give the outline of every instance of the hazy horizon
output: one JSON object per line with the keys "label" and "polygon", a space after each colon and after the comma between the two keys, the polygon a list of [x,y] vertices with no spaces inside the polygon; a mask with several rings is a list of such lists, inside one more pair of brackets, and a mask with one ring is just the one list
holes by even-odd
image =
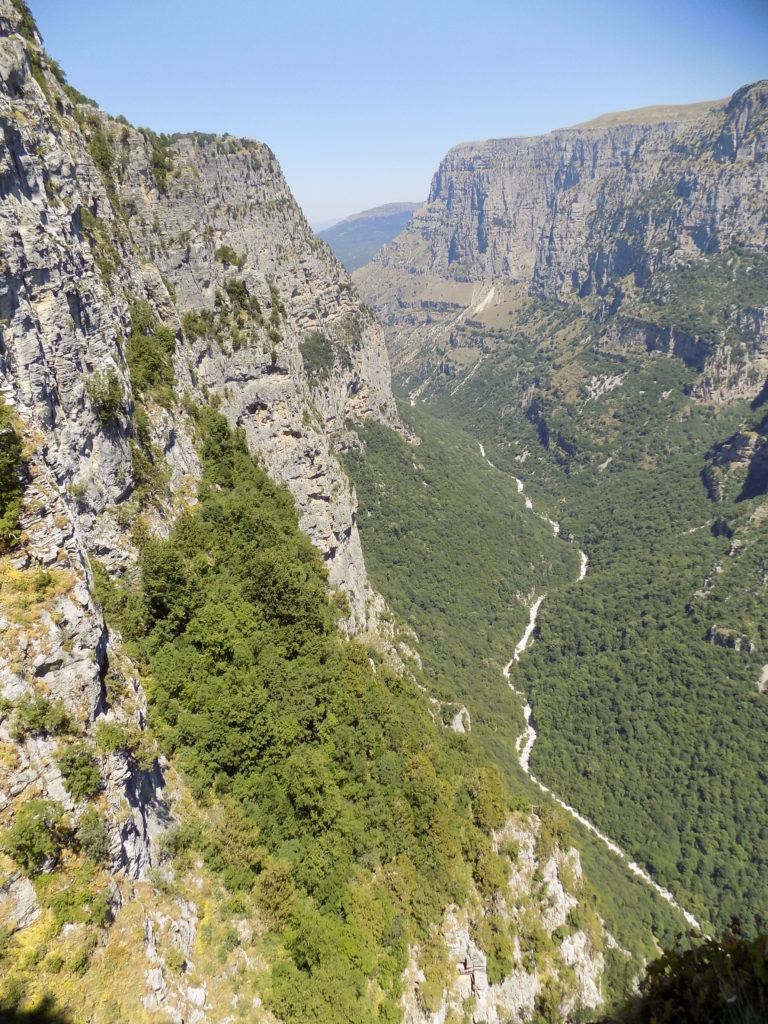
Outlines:
{"label": "hazy horizon", "polygon": [[732,4],[683,2],[671,9],[660,0],[614,7],[592,0],[578,7],[559,0],[537,6],[483,0],[469,12],[458,2],[407,4],[402,0],[368,9],[344,0],[322,8],[292,0],[279,9],[256,9],[244,0],[226,0],[216,8],[215,21],[200,0],[169,0],[161,6],[144,0],[116,0],[107,7],[83,1],[30,0],[49,54],[60,62],[71,83],[111,113],[160,132],[197,130],[253,136],[274,150],[294,194],[316,230],[353,214],[391,202],[422,202],[441,157],[460,141],[541,133],[616,111],[658,104],[680,104],[722,98],[745,84],[768,76],[768,8],[756,0],[737,0]]}

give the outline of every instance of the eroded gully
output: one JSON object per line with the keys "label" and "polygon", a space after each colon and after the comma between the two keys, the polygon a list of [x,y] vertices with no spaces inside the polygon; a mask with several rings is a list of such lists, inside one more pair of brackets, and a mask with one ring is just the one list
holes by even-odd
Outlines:
{"label": "eroded gully", "polygon": [[[701,931],[701,925],[694,915],[681,906],[670,891],[656,882],[642,866],[631,860],[624,850],[577,810],[562,799],[551,789],[534,776],[530,768],[531,753],[537,738],[537,732],[532,723],[532,708],[525,694],[515,688],[511,680],[512,667],[518,662],[533,638],[539,611],[546,595],[542,594],[534,599],[529,606],[529,620],[522,636],[516,645],[512,657],[502,670],[512,692],[524,702],[523,710],[526,727],[516,741],[516,750],[521,768],[535,785],[604,844],[608,850],[624,862],[628,869],[650,887],[663,899],[682,914],[689,926]],[[555,535],[560,533],[560,525],[547,517],[535,512],[532,501],[524,492],[524,483],[515,477],[518,492],[523,498],[527,509],[549,523]],[[579,549],[580,563],[578,583],[587,576],[588,556]],[[478,441],[479,452],[490,467],[496,468],[487,456],[483,445]]]}

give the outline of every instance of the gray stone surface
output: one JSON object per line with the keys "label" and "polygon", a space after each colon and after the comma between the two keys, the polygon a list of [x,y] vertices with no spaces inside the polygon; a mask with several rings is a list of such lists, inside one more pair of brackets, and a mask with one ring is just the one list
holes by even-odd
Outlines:
{"label": "gray stone surface", "polygon": [[[436,365],[449,340],[452,325],[505,302],[512,288],[546,299],[590,299],[607,321],[619,310],[631,313],[652,275],[716,253],[735,243],[765,253],[768,237],[763,198],[768,187],[768,81],[741,88],[728,102],[672,109],[661,119],[632,112],[536,137],[500,139],[462,144],[449,151],[434,176],[427,202],[417,210],[406,229],[353,277],[364,297],[383,316],[392,363],[401,374],[415,370],[415,382],[430,360]],[[714,345],[682,332],[629,318],[613,320],[612,332],[628,345],[647,340],[650,347],[683,358],[703,374],[695,396],[713,402],[753,396],[768,373],[768,336],[765,329],[766,309],[733,306],[724,343]]]}

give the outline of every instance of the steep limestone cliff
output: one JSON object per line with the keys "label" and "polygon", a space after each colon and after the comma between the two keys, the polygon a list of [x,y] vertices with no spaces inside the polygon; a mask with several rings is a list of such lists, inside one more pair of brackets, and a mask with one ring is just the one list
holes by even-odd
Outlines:
{"label": "steep limestone cliff", "polygon": [[[36,727],[27,737],[11,735],[14,705],[39,700],[65,711],[75,733],[91,743],[99,725],[113,722],[142,733],[146,703],[134,668],[120,657],[118,637],[110,640],[94,590],[94,564],[112,573],[133,572],[138,553],[130,530],[139,522],[160,535],[194,494],[201,467],[192,424],[178,398],[217,402],[278,481],[285,482],[298,502],[303,526],[328,562],[330,579],[349,599],[348,629],[365,628],[370,594],[354,518],[355,494],[333,454],[333,438],[349,422],[370,417],[397,424],[381,329],[357,301],[346,273],[309,229],[268,149],[256,142],[182,136],[171,144],[112,120],[82,100],[42,51],[36,29],[24,6],[0,2],[0,114],[4,143],[0,157],[0,398],[12,412],[24,445],[24,489],[20,547],[3,559],[0,658],[0,694],[6,703],[0,735],[14,753],[1,764],[5,825],[29,798],[58,801],[77,823],[84,807],[68,797],[56,759],[57,739]],[[142,877],[153,863],[152,845],[168,819],[157,762],[141,769],[132,750],[100,755],[112,870]],[[130,343],[138,333],[137,310],[170,339],[168,388],[153,391],[138,381]],[[322,373],[308,371],[301,343],[309,335],[320,354]],[[140,493],[147,461],[161,486],[147,497]]]}
{"label": "steep limestone cliff", "polygon": [[[4,568],[2,695],[7,701],[41,698],[61,702],[78,727],[90,735],[96,719],[106,713],[107,633],[100,608],[94,600],[90,555],[105,556],[117,565],[131,559],[130,542],[115,527],[113,506],[131,492],[132,471],[127,398],[105,429],[86,391],[94,374],[112,374],[121,397],[130,394],[127,370],[120,346],[120,333],[126,329],[126,303],[116,288],[109,289],[83,231],[83,211],[97,204],[110,211],[107,193],[59,87],[30,56],[34,40],[16,33],[24,25],[13,4],[0,6],[0,118],[5,142],[0,173],[1,285],[0,394],[14,410],[25,441],[26,485],[22,518],[22,547]],[[151,820],[162,818],[164,810],[140,772],[124,758],[109,768],[110,844],[113,865],[136,877],[150,865]],[[29,739],[17,747],[17,760],[4,764],[6,793],[18,801],[31,795],[59,800],[63,791],[51,740]],[[139,259],[119,240],[121,290],[142,295]],[[143,699],[138,695],[113,712],[139,726]],[[139,809],[136,796],[143,788],[146,800]]]}
{"label": "steep limestone cliff", "polygon": [[[99,126],[114,153],[114,173],[118,194],[132,235],[143,257],[152,260],[172,288],[179,313],[207,313],[213,318],[229,304],[235,308],[229,337],[214,339],[206,330],[187,332],[178,356],[186,365],[190,393],[207,400],[215,395],[230,422],[243,428],[253,449],[259,452],[272,476],[286,483],[299,504],[303,528],[327,559],[331,582],[341,587],[350,599],[352,629],[365,627],[367,592],[363,560],[354,519],[355,497],[332,452],[332,437],[349,422],[372,418],[395,425],[397,421],[384,342],[378,323],[360,306],[347,275],[326,246],[312,234],[268,147],[252,141],[194,135],[177,137],[166,146],[164,158],[169,168],[159,184],[151,167],[153,139],[101,116]],[[306,365],[306,339],[319,352],[321,366]],[[243,309],[246,294],[252,315]]]}
{"label": "steep limestone cliff", "polygon": [[[434,353],[436,344],[446,343],[452,324],[475,319],[491,326],[512,308],[517,293],[570,302],[584,300],[606,320],[621,309],[664,327],[689,333],[704,352],[702,396],[733,398],[729,361],[762,380],[768,371],[764,333],[746,329],[746,319],[762,318],[765,302],[765,192],[768,187],[768,85],[763,82],[741,89],[727,102],[616,115],[539,137],[504,139],[458,145],[446,155],[432,181],[429,197],[400,236],[354,276],[364,296],[382,313],[395,366],[405,367],[419,347]],[[710,296],[688,294],[685,277],[708,268]],[[713,325],[699,314],[715,313]]]}

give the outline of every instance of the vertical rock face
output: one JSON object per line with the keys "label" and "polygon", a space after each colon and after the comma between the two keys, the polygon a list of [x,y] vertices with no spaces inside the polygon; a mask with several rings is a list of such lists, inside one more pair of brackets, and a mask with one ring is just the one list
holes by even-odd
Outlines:
{"label": "vertical rock face", "polygon": [[[345,272],[310,230],[268,148],[256,142],[196,136],[157,140],[82,104],[47,59],[24,6],[0,0],[0,380],[0,399],[11,409],[25,445],[25,487],[21,547],[0,566],[0,696],[13,704],[39,698],[63,706],[88,745],[102,720],[141,731],[146,701],[134,673],[112,645],[94,591],[93,559],[112,571],[130,570],[137,558],[127,506],[137,481],[135,386],[126,357],[137,299],[174,339],[175,393],[167,407],[147,397],[148,431],[168,466],[168,491],[144,511],[150,529],[162,533],[193,493],[200,469],[191,422],[179,400],[186,391],[197,402],[216,401],[232,423],[244,429],[251,449],[296,498],[303,527],[327,560],[330,577],[349,596],[349,630],[365,627],[369,592],[355,519],[356,497],[333,452],[334,434],[367,417],[397,423],[387,357],[380,328],[359,302]],[[151,864],[153,841],[166,819],[160,771],[142,771],[126,752],[99,756],[113,867],[139,878]],[[70,800],[56,764],[57,740],[43,735],[14,740],[0,714],[0,736],[17,751],[2,767],[2,808],[5,824],[30,795],[65,805],[75,825],[83,808]],[[106,674],[120,679],[119,698],[109,696]],[[110,405],[99,395],[110,384]]]}
{"label": "vertical rock face", "polygon": [[[744,327],[745,318],[760,319],[762,304],[728,279],[729,251],[764,254],[768,239],[763,200],[768,186],[768,83],[762,82],[741,89],[727,102],[645,110],[613,115],[539,137],[504,139],[458,145],[446,155],[432,181],[429,197],[400,236],[354,276],[362,292],[384,317],[395,365],[404,366],[419,346],[434,349],[435,339],[446,340],[452,323],[477,316],[502,303],[514,287],[539,298],[572,301],[587,299],[603,303],[604,317],[622,309],[653,317],[660,306],[680,298],[680,282],[668,278],[687,266],[711,263],[715,286],[723,288],[721,341],[731,342],[725,335],[753,337]],[[727,355],[711,343],[709,392],[731,396]],[[686,323],[660,321],[662,326],[686,329]],[[749,273],[762,274],[762,267],[752,267]],[[743,364],[748,352],[733,361]],[[764,375],[763,359],[756,370]]]}
{"label": "vertical rock face", "polygon": [[[312,234],[268,147],[253,141],[195,135],[176,137],[165,153],[170,169],[159,187],[151,170],[152,146],[140,133],[103,117],[100,124],[114,151],[118,192],[133,236],[144,258],[152,259],[175,294],[178,311],[216,315],[226,295],[242,285],[250,302],[258,302],[257,318],[242,316],[234,336],[217,340],[184,338],[180,350],[190,391],[203,401],[215,395],[230,421],[244,429],[252,449],[260,454],[272,476],[290,487],[301,511],[301,525],[327,560],[331,581],[345,590],[351,605],[350,627],[357,630],[365,625],[367,590],[364,565],[354,515],[357,501],[333,454],[333,434],[344,429],[345,422],[374,418],[394,425],[397,421],[387,356],[380,327],[358,301],[346,273],[323,243]],[[305,366],[306,339],[322,364]]]}
{"label": "vertical rock face", "polygon": [[[108,666],[108,636],[100,607],[93,597],[89,556],[96,554],[120,563],[133,556],[130,542],[116,530],[111,509],[131,492],[130,385],[120,340],[127,326],[125,295],[143,293],[138,259],[116,232],[115,255],[121,263],[112,288],[107,287],[82,223],[97,208],[108,226],[115,227],[107,191],[73,119],[71,105],[55,81],[31,63],[27,41],[18,33],[22,19],[13,4],[0,2],[0,124],[5,142],[0,156],[0,396],[14,411],[25,441],[25,488],[20,549],[3,565],[0,694],[10,702],[40,698],[60,704],[85,736],[108,708],[103,678]],[[112,863],[136,878],[150,865],[150,846],[164,812],[153,784],[120,753],[104,766]],[[56,740],[44,736],[19,738],[2,767],[3,810],[32,796],[60,801],[78,818],[82,810],[68,796],[55,760]],[[124,401],[106,428],[88,396],[89,380],[112,374]],[[135,704],[110,712],[140,725],[142,698],[138,691]],[[0,725],[3,740],[11,741],[7,720]]]}
{"label": "vertical rock face", "polygon": [[[254,141],[183,135],[168,145],[86,107],[77,108],[51,75],[32,69],[16,8],[7,0],[2,5],[2,113],[5,144],[0,171],[0,229],[2,236],[0,386],[7,398],[45,431],[46,462],[62,488],[74,486],[83,499],[75,510],[89,538],[107,554],[123,543],[102,512],[129,495],[132,487],[130,380],[122,345],[130,329],[128,305],[139,297],[148,300],[155,315],[175,331],[177,384],[198,400],[216,399],[232,423],[241,426],[273,476],[288,485],[299,505],[302,526],[327,559],[331,580],[348,594],[352,630],[366,624],[366,574],[354,519],[355,497],[332,452],[332,435],[349,420],[375,419],[396,423],[387,356],[380,328],[357,300],[347,274],[309,228],[268,148]],[[233,280],[241,283],[265,315],[221,344],[180,330],[179,312],[216,312],[216,302]],[[87,394],[87,380],[115,374],[125,401],[106,430]],[[196,468],[182,425],[165,422],[163,444],[178,477]],[[312,332],[322,357],[322,373],[306,370],[301,343]]]}
{"label": "vertical rock face", "polygon": [[768,184],[766,117],[768,113],[768,83],[758,83],[738,91],[728,103],[674,108],[664,117],[651,111],[609,116],[583,126],[558,131],[539,137],[502,139],[458,145],[446,155],[433,179],[428,199],[403,233],[359,277],[363,282],[398,264],[468,282],[503,277],[530,286],[541,294],[564,297],[577,290],[602,287],[608,269],[619,276],[637,267],[630,259],[638,242],[653,256],[671,238],[680,248],[706,252],[732,237],[751,245],[765,245],[767,237],[757,198]]}

